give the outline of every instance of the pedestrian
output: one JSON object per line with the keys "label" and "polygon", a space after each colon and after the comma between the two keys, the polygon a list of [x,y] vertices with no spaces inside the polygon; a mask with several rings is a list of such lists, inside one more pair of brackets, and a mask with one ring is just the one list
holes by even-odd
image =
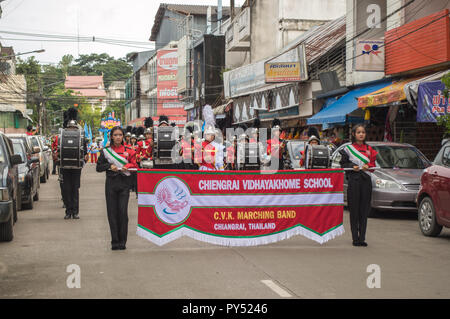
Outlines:
{"label": "pedestrian", "polygon": [[58,154],[58,135],[54,135],[52,139],[51,150],[52,148],[52,158],[53,166],[52,175],[56,175],[57,167],[59,163],[58,162],[59,155]]}
{"label": "pedestrian", "polygon": [[367,219],[371,206],[372,184],[370,173],[370,168],[375,166],[375,162],[377,153],[373,148],[366,144],[366,130],[364,124],[357,124],[352,129],[351,134],[352,144],[345,146],[340,152],[341,157],[340,164],[342,168],[353,168],[353,170],[346,171],[348,181],[347,196],[348,207],[350,212],[350,223],[352,235],[353,246],[367,246],[365,239],[367,224]]}
{"label": "pedestrian", "polygon": [[98,148],[96,143],[95,140],[91,143],[90,148],[90,153],[91,163],[97,163],[98,157],[97,152],[98,154]]}
{"label": "pedestrian", "polygon": [[122,250],[126,249],[127,236],[128,230],[128,205],[131,180],[129,168],[137,168],[135,152],[129,147],[124,145],[124,131],[121,127],[117,126],[110,131],[110,140],[111,146],[103,149],[98,160],[96,168],[97,172],[106,172],[105,193],[108,219],[111,235],[111,244],[112,250]]}

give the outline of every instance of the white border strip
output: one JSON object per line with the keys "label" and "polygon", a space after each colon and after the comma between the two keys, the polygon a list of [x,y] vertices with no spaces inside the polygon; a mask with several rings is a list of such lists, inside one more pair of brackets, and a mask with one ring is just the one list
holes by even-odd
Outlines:
{"label": "white border strip", "polygon": [[225,246],[253,246],[269,244],[284,240],[296,235],[301,235],[322,244],[338,236],[342,235],[345,231],[343,225],[342,225],[321,236],[301,226],[296,227],[279,233],[268,235],[248,238],[228,237],[217,236],[205,234],[185,227],[179,229],[162,237],[159,237],[144,229],[138,226],[137,229],[137,235],[150,241],[159,246],[164,245],[172,241],[185,236],[201,241],[213,244]]}
{"label": "white border strip", "polygon": [[[248,207],[282,205],[288,206],[301,205],[313,205],[336,204],[343,204],[344,195],[341,191],[340,193],[299,194],[298,195],[292,194],[285,195],[280,194],[272,195],[263,194],[247,195],[191,195],[189,199],[190,206],[200,207],[217,206],[243,206]],[[156,196],[153,194],[138,194],[138,205],[156,205]]]}

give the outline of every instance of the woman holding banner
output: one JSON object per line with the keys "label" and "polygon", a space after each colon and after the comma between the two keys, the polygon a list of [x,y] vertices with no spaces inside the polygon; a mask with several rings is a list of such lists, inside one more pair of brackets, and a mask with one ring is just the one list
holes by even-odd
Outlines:
{"label": "woman holding banner", "polygon": [[115,126],[110,133],[110,146],[103,149],[98,160],[96,168],[97,172],[101,172],[106,171],[105,195],[106,197],[108,219],[110,227],[112,242],[111,240],[112,250],[122,250],[126,249],[126,245],[128,228],[128,206],[131,178],[129,169],[133,168],[137,168],[135,152],[129,147],[124,145],[124,132],[121,127]]}
{"label": "woman holding banner", "polygon": [[348,180],[347,198],[350,215],[350,222],[353,242],[353,246],[367,246],[365,239],[368,213],[371,208],[372,183],[370,174],[368,172],[370,167],[375,167],[375,163],[377,152],[365,143],[366,135],[365,125],[361,124],[357,124],[352,129],[351,135],[352,143],[340,151],[341,158],[340,163],[342,168],[350,168],[354,169],[346,172]]}

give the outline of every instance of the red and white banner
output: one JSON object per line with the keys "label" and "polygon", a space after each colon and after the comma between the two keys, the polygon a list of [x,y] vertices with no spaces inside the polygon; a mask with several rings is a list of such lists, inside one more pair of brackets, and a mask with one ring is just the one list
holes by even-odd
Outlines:
{"label": "red and white banner", "polygon": [[184,105],[179,101],[177,76],[178,68],[178,53],[177,49],[166,49],[157,51],[157,116],[163,115],[170,116],[178,116],[186,118],[186,111],[184,111]]}
{"label": "red and white banner", "polygon": [[245,171],[224,171],[218,172],[175,170],[138,170],[138,202],[139,206],[137,234],[160,246],[185,235],[195,239],[215,244],[230,246],[251,246],[272,243],[297,235],[302,235],[322,244],[335,237],[344,233],[343,220],[343,170],[335,169],[324,170],[282,171],[273,174]]}

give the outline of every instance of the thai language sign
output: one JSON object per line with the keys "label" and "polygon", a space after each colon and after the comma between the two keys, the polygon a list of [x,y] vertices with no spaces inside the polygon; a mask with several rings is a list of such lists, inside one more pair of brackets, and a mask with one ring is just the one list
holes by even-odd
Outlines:
{"label": "thai language sign", "polygon": [[220,245],[233,246],[251,246],[272,243],[297,235],[303,235],[321,244],[343,233],[343,171],[330,169],[309,171],[282,171],[271,174],[263,174],[259,172],[231,171],[214,172],[175,170],[138,170],[138,199],[139,209],[137,234],[158,245],[163,245],[185,235],[198,240]]}
{"label": "thai language sign", "polygon": [[177,76],[178,62],[178,53],[177,49],[169,49],[165,50],[159,50],[157,53],[157,115],[178,116],[186,118],[186,113],[184,110],[184,105],[179,101]]}
{"label": "thai language sign", "polygon": [[445,115],[450,113],[450,98],[446,98],[444,95],[445,89],[445,85],[440,81],[432,81],[430,82],[425,82],[420,84],[418,88],[418,99],[417,118],[417,122],[436,122],[439,116]]}

